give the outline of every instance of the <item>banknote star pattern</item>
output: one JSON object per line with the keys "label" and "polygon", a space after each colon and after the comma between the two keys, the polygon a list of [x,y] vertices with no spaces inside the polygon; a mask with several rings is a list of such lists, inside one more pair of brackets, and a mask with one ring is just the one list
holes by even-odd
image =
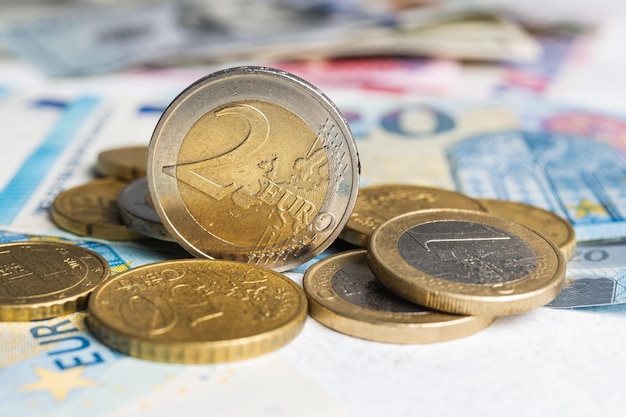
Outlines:
{"label": "banknote star pattern", "polygon": [[588,200],[583,198],[580,202],[575,208],[576,210],[576,217],[579,219],[595,213],[596,214],[606,214],[606,210],[602,205],[596,204]]}
{"label": "banknote star pattern", "polygon": [[51,370],[35,366],[34,370],[39,377],[39,380],[21,387],[21,391],[49,391],[52,396],[59,402],[63,401],[69,394],[73,390],[78,388],[89,387],[99,385],[96,381],[88,379],[82,377],[83,367],[79,367],[62,371]]}

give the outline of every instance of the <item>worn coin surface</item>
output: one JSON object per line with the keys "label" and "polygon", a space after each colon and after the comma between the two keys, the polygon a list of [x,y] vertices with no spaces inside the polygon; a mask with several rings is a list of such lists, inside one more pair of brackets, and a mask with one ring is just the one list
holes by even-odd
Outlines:
{"label": "worn coin surface", "polygon": [[454,208],[483,211],[487,210],[476,200],[468,196],[453,191],[409,184],[386,184],[360,188],[355,206],[346,225],[340,234],[340,238],[359,246],[366,247],[371,233],[379,226],[386,221],[401,214],[423,209],[442,208]]}
{"label": "worn coin surface", "polygon": [[118,194],[125,187],[126,183],[112,177],[97,179],[76,187],[68,189],[58,194],[51,207],[51,217],[54,223],[61,228],[75,234],[111,240],[121,240],[140,239],[145,237],[129,228],[122,220],[117,201]]}
{"label": "worn coin surface", "polygon": [[430,343],[447,341],[468,336],[482,330],[494,321],[494,317],[486,317],[457,315],[435,311],[408,301],[387,290],[376,278],[368,266],[366,249],[340,253],[326,258],[318,262],[308,269],[304,276],[303,283],[304,289],[309,301],[309,309],[311,316],[327,327],[352,336],[375,341],[394,343]]}
{"label": "worn coin surface", "polygon": [[566,260],[570,259],[574,253],[576,244],[575,230],[570,222],[550,211],[534,206],[518,202],[494,199],[481,199],[477,200],[486,208],[488,212],[510,219],[533,229],[545,235],[555,243],[561,250]]}
{"label": "worn coin surface", "polygon": [[156,211],[170,233],[186,250],[198,257],[225,258],[268,267],[277,270],[289,269],[313,257],[331,244],[347,221],[355,202],[358,186],[359,166],[355,143],[346,121],[332,102],[320,91],[306,82],[288,73],[264,67],[238,67],[214,73],[190,85],[170,104],[155,128],[149,147],[147,173],[150,192]]}
{"label": "worn coin surface", "polygon": [[43,242],[27,242],[5,243],[0,245],[0,321],[20,321],[39,320],[58,316],[81,310],[86,306],[89,294],[110,276],[110,268],[106,260],[93,251],[69,243]]}
{"label": "worn coin surface", "polygon": [[98,154],[97,163],[95,169],[98,174],[102,176],[113,176],[125,181],[130,181],[134,179],[140,178],[146,175],[147,146],[132,146],[110,149],[103,151]]}
{"label": "worn coin surface", "polygon": [[145,236],[167,241],[174,241],[163,224],[156,212],[150,197],[147,179],[144,177],[133,181],[126,185],[119,193],[117,200],[122,220],[126,225],[135,231]]}
{"label": "worn coin surface", "polygon": [[238,360],[260,355],[279,348],[298,335],[306,319],[307,301],[303,291],[296,283],[279,273],[269,269],[233,261],[200,259],[189,259],[148,264],[115,276],[96,290],[90,299],[88,321],[89,327],[96,337],[111,347],[129,355],[157,361],[184,363],[211,363]]}
{"label": "worn coin surface", "polygon": [[550,240],[528,228],[505,218],[491,214],[473,211],[447,209],[443,210],[428,210],[401,215],[384,223],[371,236],[368,260],[370,266],[377,277],[386,287],[398,294],[419,304],[438,310],[459,314],[495,316],[517,313],[547,304],[557,296],[563,283],[566,262],[558,247]]}

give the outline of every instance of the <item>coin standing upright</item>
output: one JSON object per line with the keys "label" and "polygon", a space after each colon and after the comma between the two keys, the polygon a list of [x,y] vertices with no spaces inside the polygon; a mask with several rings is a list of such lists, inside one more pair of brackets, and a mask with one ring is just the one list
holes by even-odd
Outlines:
{"label": "coin standing upright", "polygon": [[230,259],[280,270],[289,269],[310,259],[330,245],[347,221],[355,203],[359,178],[359,166],[356,146],[347,123],[338,109],[322,92],[305,81],[286,72],[264,67],[239,67],[216,72],[190,85],[168,107],[157,124],[149,145],[147,171],[150,192],[157,213],[172,236],[190,253],[199,257]]}

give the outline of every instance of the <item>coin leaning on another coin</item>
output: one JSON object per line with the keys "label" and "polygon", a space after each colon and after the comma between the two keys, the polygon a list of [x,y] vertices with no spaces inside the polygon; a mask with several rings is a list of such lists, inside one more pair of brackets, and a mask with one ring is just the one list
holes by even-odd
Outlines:
{"label": "coin leaning on another coin", "polygon": [[446,209],[442,210],[426,210],[404,214],[388,221],[382,225],[372,234],[368,255],[368,263],[379,280],[388,288],[405,298],[433,309],[459,314],[497,316],[522,312],[547,304],[559,294],[564,278],[566,262],[559,248],[550,240],[528,228],[505,218],[482,212]]}
{"label": "coin leaning on another coin", "polygon": [[494,321],[495,317],[458,315],[435,311],[410,302],[389,291],[381,285],[367,265],[367,250],[356,250],[339,253],[317,262],[306,271],[303,281],[303,286],[308,298],[311,317],[330,328],[349,335],[370,340],[392,343],[428,343],[443,342],[468,336],[482,330]]}
{"label": "coin leaning on another coin", "polygon": [[265,67],[239,67],[216,72],[190,85],[167,108],[154,130],[148,150],[147,174],[150,192],[156,211],[173,238],[194,256],[235,260],[279,270],[287,270],[312,258],[331,244],[347,221],[356,199],[359,177],[359,164],[355,143],[347,123],[337,108],[321,91],[299,78],[285,72]]}
{"label": "coin leaning on another coin", "polygon": [[386,184],[364,187],[360,188],[354,208],[346,225],[340,234],[340,238],[358,246],[367,247],[369,237],[376,228],[386,221],[396,216],[404,213],[423,209],[444,208],[455,208],[471,210],[486,211],[479,201],[468,196],[453,191],[410,184]]}

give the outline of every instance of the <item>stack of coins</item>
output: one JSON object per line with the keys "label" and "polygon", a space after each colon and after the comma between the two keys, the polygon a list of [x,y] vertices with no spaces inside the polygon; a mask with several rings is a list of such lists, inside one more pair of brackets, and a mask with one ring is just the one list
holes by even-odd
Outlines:
{"label": "stack of coins", "polygon": [[324,325],[352,336],[384,342],[405,343],[423,343],[440,342],[467,336],[487,327],[498,316],[519,313],[547,304],[560,293],[565,271],[565,262],[574,252],[575,236],[571,224],[550,212],[524,204],[497,200],[477,200],[455,192],[414,185],[393,184],[373,186],[361,189],[355,208],[340,237],[354,244],[368,248],[331,256],[315,264],[305,273],[303,285],[310,302],[310,314]]}

